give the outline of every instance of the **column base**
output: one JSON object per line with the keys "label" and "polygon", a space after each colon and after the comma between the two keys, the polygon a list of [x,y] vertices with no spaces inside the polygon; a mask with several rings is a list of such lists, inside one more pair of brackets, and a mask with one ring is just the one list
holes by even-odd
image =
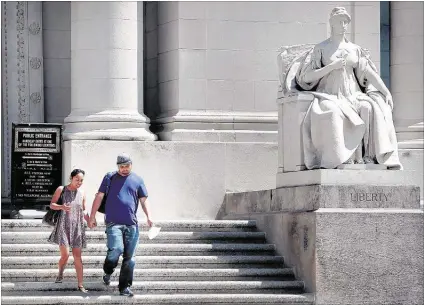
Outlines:
{"label": "column base", "polygon": [[108,129],[103,129],[84,131],[74,132],[68,132],[65,130],[63,137],[65,141],[72,140],[108,140],[131,141],[153,141],[157,140],[157,136],[152,133],[145,128],[139,127],[141,128],[130,128]]}
{"label": "column base", "polygon": [[155,121],[154,131],[159,136],[160,140],[169,141],[215,142],[277,142],[277,132],[278,118],[277,113],[271,112],[260,112],[206,111],[192,111],[182,110],[176,114],[168,117],[160,118]]}
{"label": "column base", "polygon": [[105,111],[105,112],[93,114],[88,114],[73,112],[65,119],[65,129],[63,135],[64,140],[109,140],[132,141],[155,141],[158,137],[149,131],[149,119],[137,112]]}

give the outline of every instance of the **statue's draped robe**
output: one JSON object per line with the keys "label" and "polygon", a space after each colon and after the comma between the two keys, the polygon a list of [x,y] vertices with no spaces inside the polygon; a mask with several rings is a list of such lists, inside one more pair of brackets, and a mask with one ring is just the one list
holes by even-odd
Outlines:
{"label": "statue's draped robe", "polygon": [[[351,69],[346,68],[334,70],[319,80],[311,83],[304,82],[304,77],[307,72],[323,67],[322,48],[319,44],[294,61],[299,65],[296,76],[296,83],[304,90],[310,91],[315,97],[306,114],[302,126],[305,165],[308,169],[325,168],[335,168],[349,159],[363,140],[369,148],[369,157],[375,157],[378,163],[387,165],[390,169],[401,169],[402,167],[399,160],[397,142],[390,106],[386,103],[383,95],[374,87],[367,82],[366,67],[368,66],[377,71],[367,52],[358,46],[348,52],[351,59],[356,63],[355,68]],[[358,114],[358,106],[360,102],[368,102],[371,106],[371,115],[368,127]]]}

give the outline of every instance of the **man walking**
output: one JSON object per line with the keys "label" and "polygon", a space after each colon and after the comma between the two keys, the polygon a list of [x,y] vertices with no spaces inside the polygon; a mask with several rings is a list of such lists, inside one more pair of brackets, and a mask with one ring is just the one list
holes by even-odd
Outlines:
{"label": "man walking", "polygon": [[136,174],[132,172],[132,159],[126,154],[120,154],[117,158],[118,171],[113,173],[109,173],[104,177],[97,194],[93,202],[91,213],[88,225],[91,228],[96,225],[95,217],[108,187],[105,210],[105,216],[107,240],[107,253],[103,267],[104,272],[103,281],[106,285],[110,285],[110,278],[118,263],[120,255],[123,254],[123,259],[119,279],[119,290],[121,295],[130,297],[134,295],[130,288],[132,284],[135,264],[135,256],[139,238],[139,231],[137,217],[136,215],[139,201],[147,219],[148,227],[153,226],[146,206],[147,192],[143,179]]}

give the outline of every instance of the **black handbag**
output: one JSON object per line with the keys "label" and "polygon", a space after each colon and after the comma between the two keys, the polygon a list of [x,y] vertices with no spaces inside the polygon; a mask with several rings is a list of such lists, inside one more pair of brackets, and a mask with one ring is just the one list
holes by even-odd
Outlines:
{"label": "black handbag", "polygon": [[99,207],[98,212],[105,214],[105,212],[106,202],[110,187],[112,180],[112,179],[116,173],[117,172],[113,172],[110,176],[108,174],[107,177],[108,178],[107,181],[106,188],[104,196]]}
{"label": "black handbag", "polygon": [[[42,219],[42,223],[45,224],[52,226],[55,226],[57,223],[60,216],[62,212],[62,210],[57,210],[49,209]],[[64,186],[61,193],[59,198],[56,204],[61,205],[63,205],[63,195],[65,188],[65,186]]]}

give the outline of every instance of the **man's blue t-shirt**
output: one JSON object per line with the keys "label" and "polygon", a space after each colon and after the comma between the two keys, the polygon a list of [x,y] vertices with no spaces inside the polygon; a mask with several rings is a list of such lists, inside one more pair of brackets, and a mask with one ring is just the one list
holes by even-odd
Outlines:
{"label": "man's blue t-shirt", "polygon": [[[128,176],[122,176],[116,172],[111,178],[111,181],[106,202],[105,213],[107,223],[111,222],[116,224],[127,225],[134,225],[138,223],[136,215],[138,207],[139,198],[146,197],[148,196],[146,187],[145,187],[143,179],[134,173],[131,172]],[[107,179],[107,174],[103,179],[102,183],[99,189],[99,192],[106,193]]]}

